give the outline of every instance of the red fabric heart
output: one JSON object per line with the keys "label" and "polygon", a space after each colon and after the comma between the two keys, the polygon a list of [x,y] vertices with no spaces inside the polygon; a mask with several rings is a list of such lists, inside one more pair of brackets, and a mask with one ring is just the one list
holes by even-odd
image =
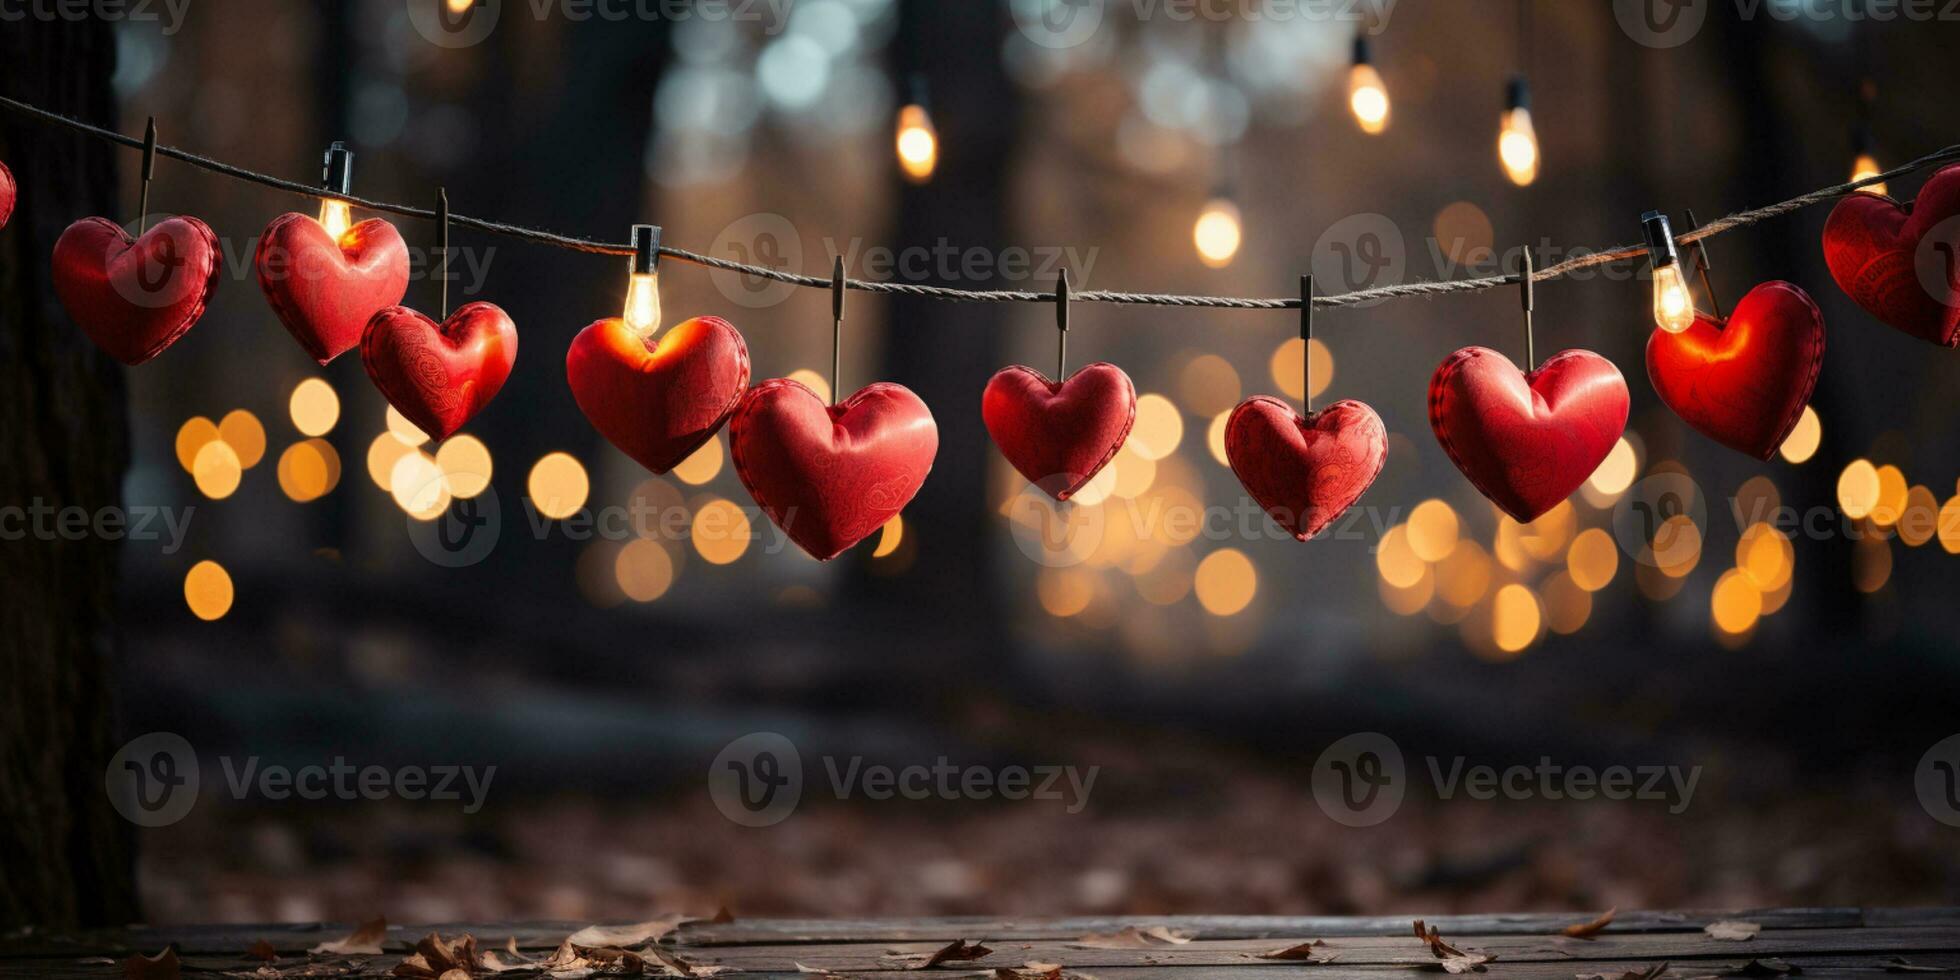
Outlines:
{"label": "red fabric heart", "polygon": [[1960,346],[1960,258],[1954,254],[1960,241],[1960,228],[1941,223],[1960,215],[1960,164],[1942,168],[1923,185],[1909,211],[1889,197],[1864,192],[1847,195],[1833,209],[1825,227],[1823,242],[1827,266],[1841,289],[1874,318],[1911,335],[1948,347]]}
{"label": "red fabric heart", "polygon": [[1622,375],[1610,361],[1586,350],[1568,350],[1552,356],[1527,376],[1506,356],[1482,347],[1468,347],[1451,354],[1434,373],[1429,390],[1430,421],[1436,436],[1450,458],[1480,492],[1517,521],[1525,524],[1555,507],[1586,480],[1611,451],[1623,431],[1629,408],[1629,394]]}
{"label": "red fabric heart", "polygon": [[7,224],[14,209],[17,195],[17,187],[13,174],[4,162],[0,162],[0,229],[4,229]]}
{"label": "red fabric heart", "polygon": [[273,220],[263,232],[254,260],[260,287],[278,318],[312,358],[322,365],[359,344],[368,321],[380,310],[399,304],[405,294],[409,275],[408,251],[400,234],[390,222],[371,218],[352,227],[336,242],[315,218],[291,211]]}
{"label": "red fabric heart", "polygon": [[369,377],[390,404],[419,429],[438,440],[453,434],[494,398],[510,374],[517,351],[517,333],[513,321],[499,308],[487,302],[474,302],[457,309],[441,324],[414,310],[396,305],[376,313],[365,329],[361,343],[361,358]]}
{"label": "red fabric heart", "polygon": [[889,383],[870,384],[836,406],[826,406],[811,389],[791,379],[774,379],[757,386],[744,395],[730,423],[730,450],[738,477],[764,512],[795,542],[819,561],[833,558],[882,527],[912,500],[931,469],[938,443],[937,427],[927,406],[906,387]]}
{"label": "red fabric heart", "polygon": [[94,343],[122,363],[134,366],[154,357],[177,340],[201,318],[222,270],[220,245],[211,229],[197,218],[180,216],[165,219],[134,240],[114,222],[99,217],[83,218],[67,228],[55,244],[52,260],[52,282],[63,307]]}
{"label": "red fabric heart", "polygon": [[1719,443],[1762,460],[1770,459],[1796,424],[1813,391],[1823,359],[1825,332],[1820,310],[1803,290],[1788,282],[1776,281],[1760,284],[1745,295],[1726,322],[1698,313],[1693,326],[1678,335],[1656,329],[1647,346],[1648,375],[1659,397],[1686,423]]}
{"label": "red fabric heart", "polygon": [[567,378],[577,405],[598,432],[621,451],[656,474],[665,474],[715,435],[746,391],[750,375],[750,357],[741,335],[730,323],[715,316],[687,319],[650,342],[635,334],[621,318],[601,319],[578,333],[567,352]]}
{"label": "red fabric heart", "polygon": [[1281,526],[1304,542],[1345,513],[1377,478],[1387,458],[1386,428],[1371,407],[1358,401],[1343,400],[1303,417],[1280,399],[1258,395],[1239,404],[1228,418],[1225,435],[1226,457],[1247,493]]}
{"label": "red fabric heart", "polygon": [[1063,382],[1052,381],[1034,368],[1016,365],[999,370],[990,380],[983,393],[982,413],[985,426],[1005,458],[1031,483],[1058,500],[1066,500],[1092,479],[1121,448],[1135,420],[1135,388],[1126,373],[1110,363],[1098,362],[1084,366]]}

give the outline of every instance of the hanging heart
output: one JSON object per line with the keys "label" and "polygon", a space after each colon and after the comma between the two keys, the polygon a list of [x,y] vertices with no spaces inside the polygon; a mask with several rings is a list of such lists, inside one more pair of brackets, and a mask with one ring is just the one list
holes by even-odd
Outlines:
{"label": "hanging heart", "polygon": [[14,208],[17,196],[17,187],[13,174],[4,162],[0,162],[0,229],[4,229],[8,223]]}
{"label": "hanging heart", "polygon": [[751,365],[744,339],[730,323],[717,317],[691,318],[649,341],[633,332],[620,317],[593,322],[576,336],[567,353],[567,378],[576,403],[595,429],[618,449],[656,474],[665,474],[712,438],[731,414],[747,388]]}
{"label": "hanging heart", "polygon": [[1084,366],[1063,382],[1052,381],[1034,368],[1016,365],[999,370],[990,380],[983,393],[982,413],[985,426],[1005,458],[1031,483],[1058,500],[1065,501],[1091,480],[1120,449],[1134,424],[1136,399],[1133,383],[1123,370],[1104,361]]}
{"label": "hanging heart", "polygon": [[1909,210],[1887,196],[1855,192],[1837,202],[1826,223],[1823,241],[1826,262],[1835,281],[1846,294],[1873,317],[1908,334],[1948,347],[1960,346],[1960,259],[1954,254],[1960,246],[1960,222],[1949,221],[1960,216],[1960,164],[1942,168],[1923,185]]}
{"label": "hanging heart", "polygon": [[1225,442],[1227,460],[1248,494],[1280,525],[1302,542],[1314,536],[1347,511],[1366,491],[1385,465],[1387,448],[1385,427],[1373,409],[1360,401],[1342,400],[1303,417],[1278,398],[1258,395],[1239,404],[1227,419]]}
{"label": "hanging heart", "polygon": [[1812,394],[1822,364],[1825,336],[1820,310],[1805,292],[1789,282],[1771,281],[1752,288],[1723,322],[1699,312],[1689,329],[1678,334],[1657,330],[1651,335],[1646,352],[1649,377],[1661,400],[1689,425],[1727,447],[1767,461],[1796,424]]}
{"label": "hanging heart", "polygon": [[938,443],[937,427],[927,406],[906,387],[889,383],[872,383],[837,405],[828,406],[810,389],[794,380],[774,379],[757,386],[743,396],[730,422],[730,450],[738,477],[764,512],[796,543],[819,561],[833,558],[881,528],[910,502],[931,470]]}
{"label": "hanging heart", "polygon": [[390,222],[371,218],[352,227],[336,241],[314,217],[291,211],[273,220],[262,234],[255,258],[257,277],[264,296],[281,322],[312,358],[322,365],[359,344],[368,321],[379,311],[402,302],[409,276],[408,251],[400,233]]}
{"label": "hanging heart", "polygon": [[211,229],[197,218],[180,216],[165,219],[134,240],[115,222],[99,217],[84,218],[69,226],[58,239],[52,256],[52,279],[57,296],[73,320],[96,345],[126,365],[138,365],[156,356],[196,325],[217,285],[222,266],[220,245]]}
{"label": "hanging heart", "polygon": [[361,343],[361,359],[370,378],[389,403],[418,428],[438,441],[454,433],[494,398],[510,374],[517,350],[517,333],[513,321],[498,307],[486,302],[474,302],[457,309],[441,324],[414,310],[396,305],[376,313],[365,329]]}
{"label": "hanging heart", "polygon": [[1586,350],[1568,350],[1553,356],[1526,375],[1508,357],[1486,348],[1469,347],[1455,352],[1438,367],[1429,386],[1429,409],[1432,428],[1448,456],[1480,492],[1517,521],[1525,524],[1550,510],[1581,486],[1610,452],[1623,432],[1629,409],[1629,394],[1622,375],[1610,361]]}

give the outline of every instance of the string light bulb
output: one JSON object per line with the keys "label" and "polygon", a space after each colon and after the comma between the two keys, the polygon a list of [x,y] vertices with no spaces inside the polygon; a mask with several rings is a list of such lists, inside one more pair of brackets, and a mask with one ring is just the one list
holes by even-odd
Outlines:
{"label": "string light bulb", "polygon": [[1510,180],[1517,186],[1527,186],[1535,181],[1539,167],[1539,146],[1529,109],[1530,102],[1528,85],[1523,75],[1516,75],[1509,81],[1506,108],[1502,115],[1498,145],[1499,158]]}
{"label": "string light bulb", "polygon": [[1370,45],[1367,36],[1357,36],[1354,41],[1352,65],[1349,76],[1349,106],[1361,129],[1371,135],[1382,133],[1388,127],[1391,105],[1387,91],[1379,73],[1372,64]]}
{"label": "string light bulb", "polygon": [[1221,194],[1210,199],[1203,208],[1193,226],[1193,241],[1202,262],[1210,268],[1223,268],[1232,262],[1241,244],[1242,238],[1241,212],[1231,197]]}
{"label": "string light bulb", "polygon": [[650,339],[660,330],[662,318],[657,271],[661,230],[655,225],[634,225],[632,229],[633,254],[622,317],[629,329],[643,340]]}
{"label": "string light bulb", "polygon": [[895,145],[898,161],[902,172],[912,183],[923,184],[930,180],[936,168],[938,153],[938,136],[926,106],[923,77],[914,75],[912,82],[912,97],[909,103],[900,109],[897,119]]}
{"label": "string light bulb", "polygon": [[1647,211],[1641,218],[1649,252],[1654,286],[1654,318],[1657,326],[1666,332],[1678,334],[1688,329],[1695,321],[1695,309],[1685,278],[1667,216],[1659,211]]}
{"label": "string light bulb", "polygon": [[353,155],[342,142],[335,141],[325,153],[323,174],[323,189],[330,195],[323,198],[319,218],[320,223],[337,243],[352,225],[351,206],[343,198],[351,193],[351,178]]}
{"label": "string light bulb", "polygon": [[[1861,124],[1854,129],[1853,138],[1854,161],[1852,165],[1850,180],[1854,182],[1876,176],[1883,171],[1871,150],[1871,139],[1868,126]],[[1889,194],[1886,182],[1881,181],[1858,189],[1862,192],[1885,196]]]}
{"label": "string light bulb", "polygon": [[460,16],[469,10],[474,4],[475,0],[444,0],[446,7],[450,14]]}

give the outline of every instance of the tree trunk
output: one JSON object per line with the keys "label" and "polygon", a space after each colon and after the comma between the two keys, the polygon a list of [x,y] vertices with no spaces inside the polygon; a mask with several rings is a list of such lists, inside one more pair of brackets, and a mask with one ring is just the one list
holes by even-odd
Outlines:
{"label": "tree trunk", "polygon": [[[121,372],[74,327],[58,304],[48,279],[49,256],[58,234],[75,218],[99,213],[119,220],[114,149],[105,143],[0,111],[0,157],[13,171],[20,189],[16,212],[0,236],[0,507],[9,508],[0,525],[10,539],[25,525],[27,533],[0,550],[0,786],[0,930],[30,923],[57,926],[131,921],[136,913],[131,826],[116,816],[105,791],[104,771],[114,749],[111,719],[111,658],[118,646],[113,616],[118,543],[95,535],[68,541],[36,530],[29,508],[82,508],[92,515],[120,506],[120,484],[128,461],[125,403]],[[114,36],[103,21],[29,18],[0,30],[0,92],[59,112],[95,122],[113,121]]]}

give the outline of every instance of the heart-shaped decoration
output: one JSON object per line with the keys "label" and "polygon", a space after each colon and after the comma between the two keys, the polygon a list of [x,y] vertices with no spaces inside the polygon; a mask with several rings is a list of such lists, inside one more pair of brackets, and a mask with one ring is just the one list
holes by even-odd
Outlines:
{"label": "heart-shaped decoration", "polygon": [[1820,310],[1805,292],[1789,282],[1771,281],[1749,290],[1725,322],[1699,313],[1689,329],[1678,334],[1655,330],[1647,346],[1648,376],[1661,399],[1686,423],[1719,443],[1762,460],[1770,459],[1797,423],[1813,391],[1822,364],[1825,336]]}
{"label": "heart-shaped decoration", "polygon": [[361,343],[362,362],[373,383],[391,405],[426,434],[438,440],[453,434],[494,398],[510,374],[517,350],[517,333],[513,321],[498,307],[486,302],[473,302],[457,309],[441,324],[414,310],[396,305],[376,313],[366,326]]}
{"label": "heart-shaped decoration", "polygon": [[1586,350],[1568,350],[1552,356],[1527,375],[1508,358],[1487,348],[1468,347],[1451,354],[1434,373],[1428,394],[1431,425],[1447,455],[1481,493],[1517,521],[1524,524],[1549,511],[1579,487],[1605,459],[1621,436],[1629,410],[1629,393],[1622,375],[1610,361]]}
{"label": "heart-shaped decoration", "polygon": [[351,227],[337,242],[315,218],[291,211],[273,220],[263,232],[254,260],[260,287],[278,318],[312,358],[322,365],[359,344],[366,326],[375,313],[402,302],[410,273],[407,247],[394,225],[381,219],[369,219]]}
{"label": "heart-shaped decoration", "polygon": [[1876,319],[1911,335],[1948,347],[1960,345],[1960,236],[1960,222],[1948,222],[1960,215],[1960,164],[1942,168],[1923,185],[1909,210],[1887,196],[1856,192],[1841,199],[1829,215],[1823,238],[1825,258],[1833,278],[1843,291]]}
{"label": "heart-shaped decoration", "polygon": [[1280,525],[1302,542],[1312,537],[1346,512],[1374,481],[1387,461],[1386,428],[1372,408],[1358,401],[1342,400],[1302,417],[1280,399],[1258,395],[1239,404],[1228,417],[1225,435],[1226,457],[1247,493]]}
{"label": "heart-shaped decoration", "polygon": [[1091,480],[1121,448],[1135,420],[1135,390],[1128,375],[1113,364],[1098,362],[1082,367],[1064,382],[1054,382],[1035,369],[1015,364],[999,371],[990,380],[983,393],[982,415],[987,429],[1004,456],[1031,484],[1063,502]]}
{"label": "heart-shaped decoration", "polygon": [[595,429],[618,449],[656,474],[665,474],[715,435],[746,391],[750,375],[750,360],[743,338],[730,323],[714,316],[689,319],[650,341],[633,332],[620,317],[594,321],[576,336],[567,353],[567,378],[576,403]]}
{"label": "heart-shaped decoration", "polygon": [[201,317],[222,271],[220,244],[211,229],[197,218],[182,216],[165,219],[134,240],[115,222],[99,217],[84,218],[69,226],[58,239],[52,257],[52,283],[65,310],[97,346],[126,365],[138,365],[154,357],[186,333]]}
{"label": "heart-shaped decoration", "polygon": [[927,406],[906,387],[889,383],[870,384],[836,406],[828,406],[809,388],[793,380],[775,379],[756,386],[743,397],[730,423],[730,451],[738,477],[764,512],[797,544],[818,560],[829,560],[878,530],[909,503],[931,470],[938,443],[937,427]]}
{"label": "heart-shaped decoration", "polygon": [[0,162],[0,229],[4,229],[8,222],[14,209],[17,196],[17,187],[13,174],[4,162]]}

